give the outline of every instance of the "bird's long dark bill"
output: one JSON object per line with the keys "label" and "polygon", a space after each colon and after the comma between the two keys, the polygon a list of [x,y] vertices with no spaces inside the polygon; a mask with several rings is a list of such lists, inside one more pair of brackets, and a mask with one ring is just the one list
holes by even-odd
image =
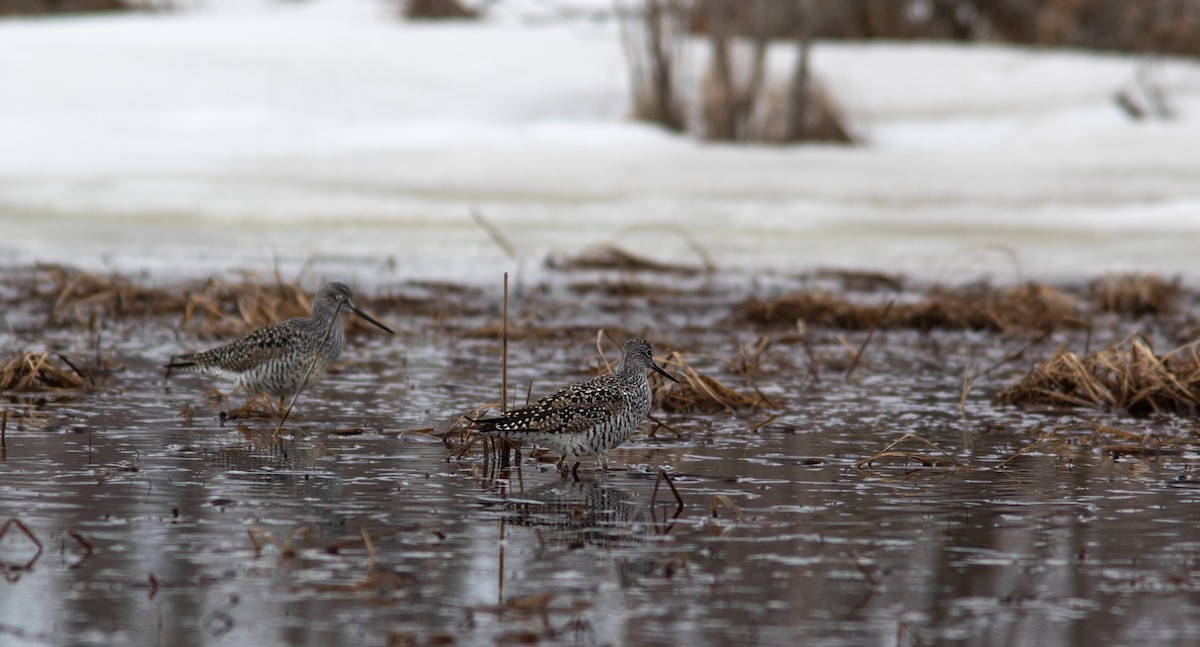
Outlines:
{"label": "bird's long dark bill", "polygon": [[356,315],[379,328],[389,333],[395,335],[394,331],[378,321],[374,319],[359,309],[353,306],[350,306],[351,311]]}
{"label": "bird's long dark bill", "polygon": [[651,363],[651,368],[672,381],[678,383],[678,380],[667,372],[662,368],[656,364]]}

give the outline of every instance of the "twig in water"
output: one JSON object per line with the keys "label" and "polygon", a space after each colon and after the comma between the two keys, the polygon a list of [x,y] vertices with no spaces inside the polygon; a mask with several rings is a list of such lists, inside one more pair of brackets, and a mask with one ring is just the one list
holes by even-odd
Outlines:
{"label": "twig in water", "polygon": [[1035,446],[1039,444],[1046,438],[1057,431],[1060,423],[1055,423],[1055,425],[1049,430],[1045,432],[1032,442],[1019,450],[1013,455],[1003,461],[996,466],[996,469],[1003,469],[1009,463],[1022,455]]}
{"label": "twig in water", "polygon": [[874,588],[878,588],[880,584],[879,580],[860,562],[858,556],[853,553],[847,553],[856,568],[863,576],[866,581]]}
{"label": "twig in water", "polygon": [[660,468],[657,475],[655,485],[653,489],[650,505],[652,509],[655,503],[658,490],[661,482],[665,480],[669,487],[677,503],[677,514],[683,510],[684,504],[681,496],[675,486],[669,474],[664,469]]}
{"label": "twig in water", "polygon": [[969,363],[964,367],[963,374],[963,379],[959,403],[960,409],[960,415],[964,420],[966,417],[966,401],[971,390],[980,377],[985,373],[982,372],[974,374],[971,373],[971,366]]}
{"label": "twig in water", "polygon": [[15,528],[23,534],[36,548],[35,554],[28,559],[24,564],[2,564],[5,570],[13,571],[24,570],[29,570],[40,557],[43,551],[43,547],[42,543],[23,522],[14,517],[6,520],[0,528],[0,541],[6,535],[10,528]]}
{"label": "twig in water", "polygon": [[885,320],[896,300],[890,299],[884,309],[868,333],[867,336],[859,348],[848,368],[844,379],[848,381],[856,368],[859,364],[862,356],[867,346],[871,341],[875,333]]}
{"label": "twig in water", "polygon": [[677,438],[681,438],[685,435],[676,429],[659,420],[655,416],[647,414],[647,419],[656,424],[655,426],[648,434],[648,438],[655,438],[659,429],[665,429],[674,434]]}
{"label": "twig in water", "polygon": [[726,495],[719,494],[713,495],[712,502],[712,517],[714,518],[718,517],[718,511],[721,504],[733,511],[737,519],[741,520],[743,515],[739,507]]}
{"label": "twig in water", "polygon": [[960,465],[959,461],[950,454],[938,446],[916,434],[906,433],[891,443],[881,451],[872,456],[855,461],[854,467],[859,468],[882,458],[890,457],[914,460],[928,466],[938,466],[941,460],[911,452],[893,452],[892,449],[905,440],[916,440],[944,455],[956,466]]}

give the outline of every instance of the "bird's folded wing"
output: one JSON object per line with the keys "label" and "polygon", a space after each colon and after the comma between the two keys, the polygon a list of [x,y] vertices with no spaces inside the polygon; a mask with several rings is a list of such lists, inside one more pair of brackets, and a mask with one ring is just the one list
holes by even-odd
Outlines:
{"label": "bird's folded wing", "polygon": [[243,372],[284,355],[288,352],[288,346],[285,339],[268,328],[258,330],[227,345],[195,354],[191,359],[194,363],[211,365],[227,371]]}
{"label": "bird's folded wing", "polygon": [[552,433],[550,434],[583,432],[618,415],[624,406],[623,400],[616,400],[600,402],[574,401],[568,398],[555,398],[551,397],[530,407],[512,411],[501,417],[477,421],[487,429],[506,431]]}

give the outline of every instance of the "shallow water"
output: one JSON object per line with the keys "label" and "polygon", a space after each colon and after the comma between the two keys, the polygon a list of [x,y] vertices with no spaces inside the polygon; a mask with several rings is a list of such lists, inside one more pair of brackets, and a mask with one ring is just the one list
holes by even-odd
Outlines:
{"label": "shallow water", "polygon": [[[800,344],[778,344],[767,351],[756,382],[778,409],[709,414],[653,414],[680,433],[641,434],[614,454],[620,468],[603,473],[586,463],[579,483],[562,479],[550,464],[527,459],[518,470],[497,471],[476,455],[452,462],[443,443],[419,429],[442,429],[474,406],[497,399],[498,343],[408,320],[396,339],[368,333],[352,336],[342,367],[301,399],[284,438],[275,439],[270,421],[222,422],[204,392],[214,381],[184,374],[165,383],[159,365],[172,353],[211,344],[175,332],[171,321],[115,325],[100,334],[15,328],[4,341],[17,348],[41,343],[78,352],[97,344],[123,368],[97,389],[75,394],[12,397],[0,479],[0,517],[18,519],[42,545],[41,554],[15,526],[0,540],[5,582],[0,583],[0,642],[6,645],[489,644],[675,645],[1194,644],[1200,640],[1196,588],[1200,491],[1185,478],[1196,454],[1115,459],[1087,441],[1043,443],[1000,470],[996,466],[1053,426],[1098,421],[1156,435],[1196,434],[1193,422],[1181,418],[1127,419],[1111,413],[998,409],[988,399],[1028,365],[1021,361],[982,380],[960,409],[962,370],[994,363],[1028,342],[980,333],[879,332],[849,381],[841,335],[855,348],[865,334],[816,331],[816,377]],[[723,288],[660,300],[552,290],[527,294],[518,313],[580,328],[553,340],[515,339],[509,343],[510,381],[520,398],[584,376],[596,362],[594,315],[688,353],[695,366],[742,390],[750,389],[725,363],[758,333],[721,326],[716,305],[732,296]],[[919,464],[854,466],[908,432],[945,448],[961,468],[922,468]],[[678,511],[665,484],[655,490],[658,467],[669,469],[685,505]],[[1053,336],[1043,351],[1077,338]],[[401,313],[375,313],[394,323]],[[191,420],[176,415],[190,403]]]}

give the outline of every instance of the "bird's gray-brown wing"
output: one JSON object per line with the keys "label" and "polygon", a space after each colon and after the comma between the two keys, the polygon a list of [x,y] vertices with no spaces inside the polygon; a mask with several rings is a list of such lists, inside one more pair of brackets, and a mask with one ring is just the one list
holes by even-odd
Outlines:
{"label": "bird's gray-brown wing", "polygon": [[619,385],[610,374],[571,385],[527,407],[513,410],[495,418],[479,419],[474,422],[482,433],[544,433],[553,434],[582,432],[618,415],[626,407],[626,399],[620,396]]}
{"label": "bird's gray-brown wing", "polygon": [[241,373],[287,354],[289,347],[288,321],[259,329],[228,344],[180,358],[181,362],[168,365],[173,368],[213,369],[234,373]]}

